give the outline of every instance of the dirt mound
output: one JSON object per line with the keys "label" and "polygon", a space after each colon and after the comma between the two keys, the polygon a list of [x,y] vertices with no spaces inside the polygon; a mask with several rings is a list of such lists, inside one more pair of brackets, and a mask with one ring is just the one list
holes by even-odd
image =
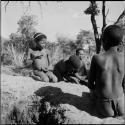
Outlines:
{"label": "dirt mound", "polygon": [[14,76],[2,74],[1,77],[1,99],[2,105],[1,109],[2,121],[3,124],[11,123],[16,124],[20,123],[21,124],[47,124],[51,123],[62,124],[105,124],[109,123],[114,124],[124,123],[124,120],[121,118],[108,118],[102,119],[96,116],[94,112],[94,106],[92,101],[90,98],[90,94],[89,90],[86,86],[82,85],[78,85],[69,83],[62,82],[56,83],[45,83],[36,81],[29,77],[18,76]]}

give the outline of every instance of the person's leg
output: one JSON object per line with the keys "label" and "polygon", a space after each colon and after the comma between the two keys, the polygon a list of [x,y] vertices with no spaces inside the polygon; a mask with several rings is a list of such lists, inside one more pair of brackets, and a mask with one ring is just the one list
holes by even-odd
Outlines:
{"label": "person's leg", "polygon": [[45,82],[49,82],[49,78],[48,77],[44,72],[35,70],[34,73],[33,78],[35,78],[37,80]]}
{"label": "person's leg", "polygon": [[59,81],[58,80],[56,76],[50,71],[49,71],[46,73],[50,80],[55,83]]}
{"label": "person's leg", "polygon": [[38,71],[35,71],[35,70],[31,73],[30,77],[31,76],[34,80],[41,81],[41,80],[40,76],[36,75]]}
{"label": "person's leg", "polygon": [[118,99],[117,102],[118,115],[120,116],[124,116],[125,115],[125,111],[124,107],[125,109],[124,102],[124,93],[123,96]]}
{"label": "person's leg", "polygon": [[96,109],[98,114],[102,117],[113,117],[115,115],[114,112],[113,107],[112,109],[113,104],[113,100],[110,100],[106,99],[108,100],[96,99]]}

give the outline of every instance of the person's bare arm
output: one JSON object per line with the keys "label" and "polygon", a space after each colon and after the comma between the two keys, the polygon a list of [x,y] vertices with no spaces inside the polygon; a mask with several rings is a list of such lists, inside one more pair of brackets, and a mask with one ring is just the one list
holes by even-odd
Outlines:
{"label": "person's bare arm", "polygon": [[74,76],[80,80],[81,80],[81,76],[77,73],[75,73]]}
{"label": "person's bare arm", "polygon": [[86,76],[82,76],[78,74],[80,73],[75,73],[74,76],[80,80],[85,80]]}
{"label": "person's bare arm", "polygon": [[95,60],[95,56],[93,56],[91,63],[89,74],[88,79],[88,88],[89,86],[90,90],[94,90],[95,88],[95,84],[94,84],[96,76],[96,67],[95,63],[96,65]]}
{"label": "person's bare arm", "polygon": [[82,71],[81,79],[82,81],[88,79],[88,75],[87,66],[84,62],[81,68],[83,72]]}
{"label": "person's bare arm", "polygon": [[48,70],[52,70],[53,67],[51,62],[52,62],[50,57],[50,53],[51,52],[47,51],[47,55],[48,65]]}
{"label": "person's bare arm", "polygon": [[32,64],[33,60],[32,54],[32,50],[30,49],[29,49],[27,57],[25,61],[25,65],[28,66]]}
{"label": "person's bare arm", "polygon": [[48,51],[47,56],[49,66],[51,64],[50,61],[50,55]]}
{"label": "person's bare arm", "polygon": [[88,75],[87,68],[87,64],[83,63],[85,64],[83,66],[85,75]]}

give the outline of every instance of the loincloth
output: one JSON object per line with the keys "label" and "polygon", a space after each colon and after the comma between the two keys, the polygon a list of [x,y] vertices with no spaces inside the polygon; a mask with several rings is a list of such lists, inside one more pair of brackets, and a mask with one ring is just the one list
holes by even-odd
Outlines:
{"label": "loincloth", "polygon": [[115,117],[116,116],[120,113],[119,112],[123,111],[124,113],[124,94],[120,96],[115,98],[101,98],[96,96],[96,98],[95,99],[98,110],[102,110],[103,113],[104,110],[110,114],[113,114],[110,112],[115,112],[113,113]]}

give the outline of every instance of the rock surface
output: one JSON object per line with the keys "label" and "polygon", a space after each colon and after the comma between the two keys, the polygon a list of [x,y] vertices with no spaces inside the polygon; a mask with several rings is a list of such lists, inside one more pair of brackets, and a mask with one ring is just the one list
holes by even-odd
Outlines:
{"label": "rock surface", "polygon": [[2,123],[5,124],[9,123],[18,124],[18,123],[23,124],[50,124],[54,123],[57,124],[122,124],[124,123],[124,119],[120,117],[118,118],[98,118],[94,112],[94,106],[92,100],[90,100],[90,94],[89,90],[86,86],[82,85],[78,85],[69,83],[62,82],[56,83],[47,83],[36,81],[29,77],[17,76],[13,76],[5,74],[1,74],[1,101],[2,105],[1,110]]}

